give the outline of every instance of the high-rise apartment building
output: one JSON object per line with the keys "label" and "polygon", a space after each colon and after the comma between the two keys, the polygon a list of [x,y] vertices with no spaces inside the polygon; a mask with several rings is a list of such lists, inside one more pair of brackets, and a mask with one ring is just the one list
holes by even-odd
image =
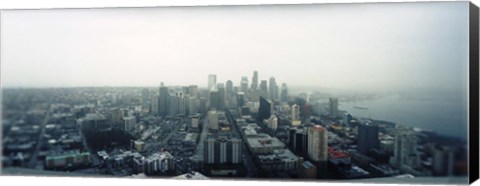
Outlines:
{"label": "high-rise apartment building", "polygon": [[296,105],[298,104],[293,104],[295,105],[292,105],[291,110],[291,120],[292,126],[299,126],[301,124],[300,113],[300,106]]}
{"label": "high-rise apartment building", "polygon": [[219,137],[215,138],[211,137],[206,139],[204,143],[205,143],[204,154],[204,162],[207,164],[230,164],[230,165],[234,164],[238,164],[242,162],[241,140],[237,138]]}
{"label": "high-rise apartment building", "polygon": [[328,160],[328,130],[323,127],[319,125],[315,125],[308,128],[308,155],[310,159],[316,162],[324,162]]}

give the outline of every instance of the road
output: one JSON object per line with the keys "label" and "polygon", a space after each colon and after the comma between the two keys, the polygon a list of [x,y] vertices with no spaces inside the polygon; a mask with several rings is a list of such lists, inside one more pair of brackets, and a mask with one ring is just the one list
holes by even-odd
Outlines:
{"label": "road", "polygon": [[204,141],[205,141],[209,131],[208,124],[208,118],[206,115],[202,122],[202,132],[201,132],[199,141],[197,145],[196,151],[196,155],[195,156],[199,158],[199,159],[203,161],[204,159],[203,154],[204,156]]}
{"label": "road", "polygon": [[255,163],[254,165],[253,157],[250,152],[247,146],[246,141],[240,133],[238,129],[240,128],[236,125],[236,124],[235,119],[232,114],[227,114],[227,118],[232,125],[235,125],[234,127],[231,127],[232,131],[233,134],[240,137],[242,140],[242,161],[247,170],[247,177],[256,177],[258,174],[257,169]]}
{"label": "road", "polygon": [[46,115],[42,123],[41,122],[40,131],[35,148],[33,153],[28,164],[28,167],[36,169],[38,160],[38,155],[40,151],[42,139],[45,133],[45,127],[49,120],[51,114],[50,105],[51,104],[49,104]]}
{"label": "road", "polygon": [[[154,153],[159,152],[160,148],[166,147],[166,145],[170,139],[171,137],[172,139],[173,135],[178,134],[178,131],[181,125],[184,121],[184,119],[182,118],[176,118],[175,124],[173,129],[169,133],[168,135],[164,137],[161,141],[153,142],[149,142],[147,146],[147,149],[148,153]],[[168,127],[159,127],[164,130]],[[167,120],[162,121],[165,122],[167,122]]]}

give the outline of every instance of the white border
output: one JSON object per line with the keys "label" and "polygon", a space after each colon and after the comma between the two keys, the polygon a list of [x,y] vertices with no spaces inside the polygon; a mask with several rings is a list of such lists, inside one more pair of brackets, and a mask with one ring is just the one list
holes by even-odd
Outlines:
{"label": "white border", "polygon": [[[118,7],[147,7],[170,6],[194,6],[217,5],[247,5],[270,4],[300,4],[323,3],[345,3],[400,2],[430,2],[425,0],[400,0],[390,1],[368,0],[276,0],[212,0],[155,0],[65,0],[0,0],[0,9],[6,10],[13,9],[39,9],[62,8],[95,8]],[[0,183],[7,186],[20,184],[23,185],[37,185],[37,184],[53,186],[54,185],[79,185],[83,186],[90,185],[113,185],[117,186],[130,185],[176,185],[174,184],[184,185],[203,184],[211,186],[216,186],[233,185],[238,186],[246,184],[254,186],[266,185],[285,186],[293,184],[309,185],[318,184],[333,186],[340,185],[383,185],[381,184],[336,183],[314,182],[300,182],[262,181],[220,181],[216,180],[202,181],[198,180],[194,181],[185,180],[147,179],[137,180],[139,179],[105,178],[81,178],[59,177],[35,177],[13,176],[0,176]],[[473,3],[480,7],[480,0],[472,0]],[[471,185],[480,186],[480,180]],[[438,1],[447,1],[445,0],[435,0]],[[388,184],[391,185],[398,185],[396,184]]]}

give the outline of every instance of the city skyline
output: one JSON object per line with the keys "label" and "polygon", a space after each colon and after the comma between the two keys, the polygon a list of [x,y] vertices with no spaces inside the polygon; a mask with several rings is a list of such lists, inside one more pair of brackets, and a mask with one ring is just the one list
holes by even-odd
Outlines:
{"label": "city skyline", "polygon": [[[423,88],[462,91],[467,87],[467,63],[460,63],[467,60],[466,48],[468,43],[466,11],[468,3],[411,4],[407,3],[397,6],[380,4],[342,6],[338,5],[279,6],[203,7],[171,7],[167,8],[80,10],[53,10],[6,12],[2,15],[2,87],[62,87],[91,86],[157,86],[163,81],[167,86],[190,85],[207,86],[207,74],[217,74],[217,82],[225,83],[229,79],[237,87],[245,74],[250,82],[254,71],[259,71],[258,82],[275,77],[278,85],[285,83],[291,87],[299,86],[362,89],[397,89]],[[282,13],[289,13],[290,19]]]}

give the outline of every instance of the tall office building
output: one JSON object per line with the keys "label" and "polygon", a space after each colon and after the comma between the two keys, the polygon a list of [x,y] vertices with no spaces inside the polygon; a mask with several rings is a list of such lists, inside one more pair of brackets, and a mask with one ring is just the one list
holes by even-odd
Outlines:
{"label": "tall office building", "polygon": [[292,127],[289,131],[289,148],[296,154],[303,157],[308,157],[308,130],[304,128],[302,128]]}
{"label": "tall office building", "polygon": [[219,128],[218,112],[215,110],[210,110],[208,113],[209,128],[213,130],[218,130]]}
{"label": "tall office building", "polygon": [[269,96],[268,91],[268,87],[267,82],[266,80],[262,80],[260,84],[260,96],[261,96],[265,98],[267,98]]}
{"label": "tall office building", "polygon": [[300,106],[296,105],[298,104],[293,104],[295,105],[292,105],[291,110],[291,120],[292,126],[299,126],[301,124],[300,113]]}
{"label": "tall office building", "polygon": [[209,74],[208,79],[208,90],[210,90],[215,87],[217,83],[217,79],[215,74]]}
{"label": "tall office building", "polygon": [[248,100],[252,102],[259,102],[259,99],[261,95],[260,94],[261,91],[258,89],[254,90],[251,90],[250,93],[249,98]]}
{"label": "tall office building", "polygon": [[257,90],[258,88],[258,72],[256,71],[254,71],[252,79],[251,90]]}
{"label": "tall office building", "polygon": [[241,78],[240,87],[240,91],[244,92],[247,97],[248,95],[249,90],[248,85],[248,77],[244,76]]}
{"label": "tall office building", "polygon": [[280,101],[283,102],[288,102],[288,88],[286,83],[282,83],[280,97]]}
{"label": "tall office building", "polygon": [[192,96],[188,98],[188,112],[189,114],[193,114],[198,112],[197,107],[198,107],[197,104],[198,100],[197,102],[198,99],[196,97],[192,97]]}
{"label": "tall office building", "polygon": [[269,82],[269,89],[268,94],[269,92],[269,98],[272,100],[276,100],[278,97],[278,89],[275,78],[274,77],[270,77]]}
{"label": "tall office building", "polygon": [[206,113],[207,109],[207,98],[203,97],[201,97],[199,101],[198,110],[199,113]]}
{"label": "tall office building", "polygon": [[180,89],[180,90],[184,95],[185,96],[189,95],[189,93],[190,87],[188,86],[182,86]]}
{"label": "tall office building", "polygon": [[364,123],[366,124],[362,124],[358,125],[357,142],[357,151],[365,155],[373,148],[378,149],[380,144],[379,137],[379,129],[378,125],[373,124],[369,123]]}
{"label": "tall office building", "polygon": [[144,88],[141,93],[141,98],[142,110],[148,109],[151,106],[149,105],[150,99],[150,93],[148,89]]}
{"label": "tall office building", "polygon": [[329,98],[329,112],[330,116],[335,117],[339,116],[338,115],[338,98]]}
{"label": "tall office building", "polygon": [[178,112],[178,97],[175,95],[170,95],[169,101],[170,101],[169,105],[169,109],[168,114],[171,116],[175,116]]}
{"label": "tall office building", "polygon": [[158,109],[159,115],[165,116],[165,115],[169,113],[169,107],[170,99],[169,101],[170,96],[168,87],[164,86],[162,82],[161,85],[159,89],[158,105]]}
{"label": "tall office building", "polygon": [[210,91],[209,96],[210,100],[209,98],[209,108],[212,109],[212,108],[216,109],[220,109],[219,106],[219,102],[220,98],[218,90],[214,88],[213,87]]}
{"label": "tall office building", "polygon": [[227,104],[225,104],[226,94],[225,96],[226,92],[225,87],[223,83],[219,83],[217,86],[218,96],[218,108],[216,109],[223,110],[225,109],[225,105]]}
{"label": "tall office building", "polygon": [[324,162],[328,160],[328,133],[327,129],[326,129],[319,125],[315,125],[308,128],[308,155],[310,159],[316,162]]}
{"label": "tall office building", "polygon": [[155,95],[151,97],[151,101],[150,112],[151,114],[156,115],[158,114],[158,96]]}
{"label": "tall office building", "polygon": [[196,85],[190,85],[188,89],[189,96],[191,97],[198,98],[199,96],[198,90],[198,86]]}
{"label": "tall office building", "polygon": [[237,101],[236,106],[239,107],[243,107],[245,104],[245,96],[243,92],[238,92],[236,97]]}
{"label": "tall office building", "polygon": [[273,106],[270,100],[268,100],[262,97],[260,97],[260,103],[258,111],[258,121],[263,121],[265,119],[269,118],[272,114],[272,108]]}
{"label": "tall office building", "polygon": [[187,108],[188,106],[187,101],[186,97],[187,98],[183,92],[177,92],[177,103],[178,107],[177,114],[184,115],[187,113]]}
{"label": "tall office building", "polygon": [[226,98],[228,107],[231,108],[232,108],[234,104],[235,106],[235,97],[236,97],[234,93],[233,86],[233,82],[230,80],[229,79],[226,83]]}

